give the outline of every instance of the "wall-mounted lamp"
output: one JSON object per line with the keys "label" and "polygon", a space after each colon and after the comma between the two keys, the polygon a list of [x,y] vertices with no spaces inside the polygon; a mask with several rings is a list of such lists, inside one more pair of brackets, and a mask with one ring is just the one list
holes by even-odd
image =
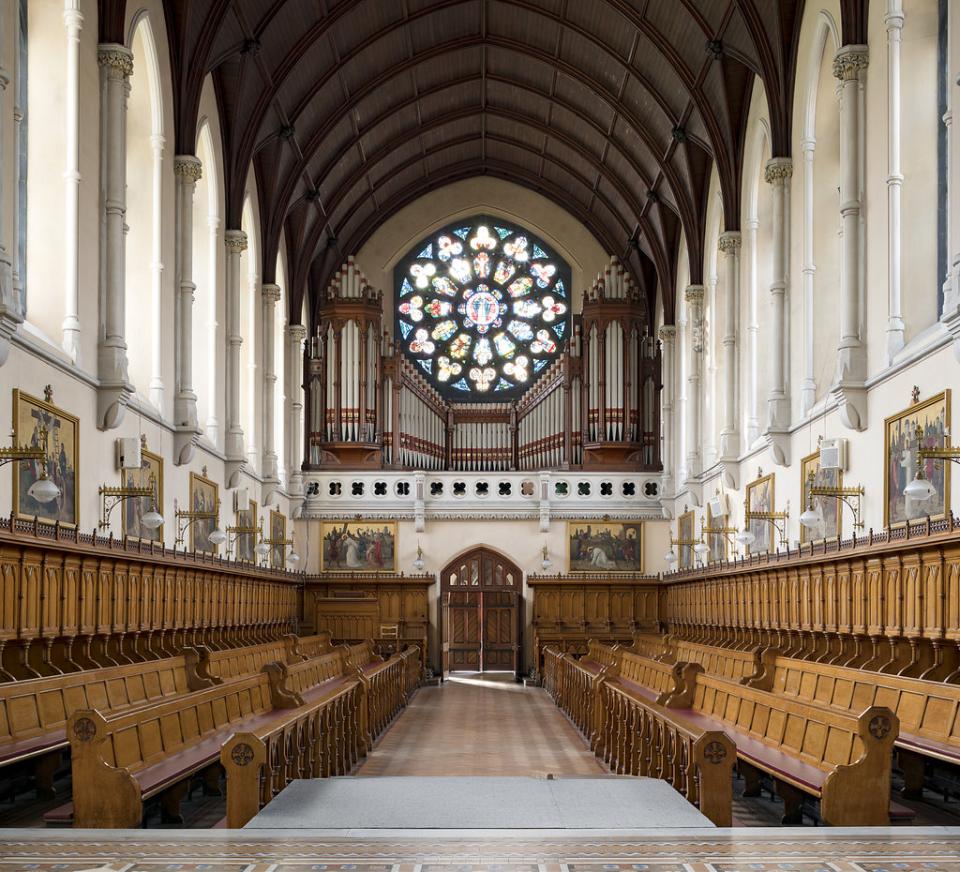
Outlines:
{"label": "wall-mounted lamp", "polygon": [[734,538],[741,544],[748,547],[756,540],[756,536],[749,529],[749,523],[754,520],[767,521],[771,522],[779,537],[780,545],[787,546],[786,528],[789,515],[789,508],[781,512],[772,511],[762,512],[750,511],[745,500],[745,523],[743,532]]}
{"label": "wall-mounted lamp", "polygon": [[219,526],[219,516],[220,502],[218,498],[213,511],[203,511],[181,510],[174,504],[177,530],[176,545],[183,545],[187,531],[197,522],[203,520],[214,520],[217,524],[207,537],[210,543],[218,546],[226,541],[227,535]]}
{"label": "wall-mounted lamp", "polygon": [[806,509],[799,518],[801,524],[808,529],[817,529],[823,522],[823,515],[822,508],[818,503],[815,507],[813,499],[818,496],[829,497],[836,499],[849,507],[853,514],[855,528],[862,529],[864,525],[861,519],[861,498],[865,492],[863,486],[846,487],[814,486],[815,474],[812,470],[808,476],[807,481],[808,485],[807,490],[808,497]]}
{"label": "wall-mounted lamp", "polygon": [[[915,478],[904,488],[904,494],[915,501],[924,501],[936,495],[936,490],[931,482],[925,476],[923,465],[923,461],[929,459],[942,462],[953,462],[960,463],[960,447],[956,448],[946,445],[940,448],[922,448],[923,428],[918,425],[915,432],[917,442]],[[945,432],[945,438],[950,438]]]}
{"label": "wall-mounted lamp", "polygon": [[98,526],[102,529],[109,527],[109,518],[113,510],[119,505],[129,499],[136,499],[151,498],[151,509],[143,515],[139,523],[147,530],[157,530],[163,523],[163,516],[157,511],[156,494],[156,477],[151,473],[148,486],[124,486],[118,487],[103,485],[99,488],[98,492],[102,499],[101,516]]}
{"label": "wall-mounted lamp", "polygon": [[[0,448],[0,465],[12,462],[36,462],[40,464],[39,476],[36,481],[32,483],[27,492],[29,496],[37,502],[42,504],[49,503],[60,496],[60,488],[49,478],[48,469],[48,447],[49,433],[45,427],[41,427],[39,431],[40,445],[36,447],[12,444],[10,447]],[[11,441],[15,438],[11,435]]]}
{"label": "wall-mounted lamp", "polygon": [[423,558],[423,550],[418,540],[416,556],[412,564],[414,569],[418,572],[422,572],[425,567],[425,562]]}
{"label": "wall-mounted lamp", "polygon": [[541,566],[543,570],[547,570],[551,568],[552,562],[549,556],[548,546],[544,544],[541,550]]}

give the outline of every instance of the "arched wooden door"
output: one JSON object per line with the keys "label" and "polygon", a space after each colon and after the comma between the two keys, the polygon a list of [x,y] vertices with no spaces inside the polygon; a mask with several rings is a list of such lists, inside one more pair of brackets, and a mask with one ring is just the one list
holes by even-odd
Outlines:
{"label": "arched wooden door", "polygon": [[481,547],[458,557],[441,571],[441,650],[443,675],[457,671],[510,671],[519,677],[522,645],[522,574],[517,566],[493,550]]}

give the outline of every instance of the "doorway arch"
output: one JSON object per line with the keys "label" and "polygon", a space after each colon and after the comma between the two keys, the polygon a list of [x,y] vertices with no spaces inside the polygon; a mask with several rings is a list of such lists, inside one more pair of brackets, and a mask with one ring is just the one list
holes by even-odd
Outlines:
{"label": "doorway arch", "polygon": [[493,549],[480,546],[463,553],[448,563],[440,572],[442,675],[458,671],[509,671],[519,678],[521,667],[523,615],[522,573],[517,565]]}

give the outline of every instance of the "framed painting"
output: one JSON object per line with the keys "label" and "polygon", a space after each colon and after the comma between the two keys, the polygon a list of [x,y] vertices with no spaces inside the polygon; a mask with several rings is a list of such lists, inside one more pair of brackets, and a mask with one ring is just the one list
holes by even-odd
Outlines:
{"label": "framed painting", "polygon": [[[74,527],[78,525],[79,503],[78,485],[79,479],[79,419],[52,405],[52,394],[48,389],[45,400],[40,400],[14,388],[13,395],[13,416],[14,444],[40,448],[46,439],[46,461],[33,460],[13,463],[13,505],[19,517]],[[46,503],[37,502],[29,493],[31,486],[39,479],[44,469],[47,477],[60,489],[57,498]]]}
{"label": "framed painting", "polygon": [[[760,477],[747,485],[746,491],[747,513],[756,512],[765,513],[774,511],[775,485],[774,474]],[[748,547],[750,552],[761,553],[770,551],[775,533],[773,520],[751,519],[748,528],[755,536],[753,543]]]}
{"label": "framed painting", "polygon": [[392,572],[396,572],[397,526],[395,521],[372,521],[325,521],[321,523],[321,571]]}
{"label": "framed painting", "polygon": [[642,522],[567,521],[569,572],[642,572]]}
{"label": "framed painting", "polygon": [[[800,544],[813,541],[821,541],[828,538],[840,538],[842,534],[842,506],[839,500],[832,497],[814,496],[811,503],[819,518],[817,527],[812,529],[800,524]],[[801,480],[802,488],[800,505],[804,511],[808,505],[811,472],[815,487],[842,487],[843,478],[842,471],[838,469],[822,469],[820,463],[820,449],[801,459]]]}
{"label": "framed painting", "polygon": [[723,561],[727,559],[728,542],[725,533],[709,532],[714,527],[722,527],[726,525],[726,517],[713,518],[709,501],[707,501],[706,512],[706,521],[705,542],[710,548],[708,559],[711,563]]}
{"label": "framed painting", "polygon": [[[163,513],[163,458],[143,448],[141,454],[141,465],[139,469],[126,469],[121,471],[121,487],[149,487],[153,481],[155,489],[156,511]],[[142,526],[141,520],[143,516],[154,508],[154,498],[150,497],[142,497],[123,501],[123,536],[141,540],[163,542],[163,526],[151,530]]]}
{"label": "framed painting", "polygon": [[191,524],[191,550],[212,554],[217,554],[217,545],[210,542],[209,536],[218,525],[219,503],[218,485],[204,476],[190,472],[190,511],[215,513],[213,518],[197,520]]}
{"label": "framed painting", "polygon": [[[252,563],[256,562],[257,533],[253,532],[236,534],[236,559]],[[254,500],[249,500],[247,508],[237,510],[235,514],[235,525],[239,528],[250,528],[258,526],[258,505]]]}
{"label": "framed painting", "polygon": [[681,543],[678,547],[678,569],[688,569],[694,567],[695,555],[693,544],[695,540],[695,511],[686,511],[678,517],[677,531],[678,530],[677,538]]}
{"label": "framed painting", "polygon": [[286,539],[286,516],[281,512],[271,510],[270,515],[270,532],[269,539],[276,544],[271,545],[270,560],[272,568],[277,569],[283,569],[285,565],[285,545],[277,543],[283,543]]}
{"label": "framed painting", "polygon": [[927,460],[923,462],[923,474],[933,487],[934,493],[927,499],[919,500],[906,495],[905,490],[917,472],[917,451],[921,448],[939,448],[945,445],[945,434],[950,428],[950,390],[945,391],[922,402],[918,402],[885,420],[884,466],[884,523],[887,528],[902,525],[910,519],[929,516],[934,519],[942,518],[950,501],[950,462]]}

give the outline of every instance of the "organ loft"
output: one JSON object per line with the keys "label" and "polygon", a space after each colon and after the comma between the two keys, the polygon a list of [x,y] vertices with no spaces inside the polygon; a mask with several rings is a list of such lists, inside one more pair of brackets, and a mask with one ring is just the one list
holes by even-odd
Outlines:
{"label": "organ loft", "polygon": [[952,870],[960,853],[960,541],[956,394],[960,373],[960,1],[910,0],[2,0],[0,25],[0,867],[33,872],[440,872],[660,872]]}

